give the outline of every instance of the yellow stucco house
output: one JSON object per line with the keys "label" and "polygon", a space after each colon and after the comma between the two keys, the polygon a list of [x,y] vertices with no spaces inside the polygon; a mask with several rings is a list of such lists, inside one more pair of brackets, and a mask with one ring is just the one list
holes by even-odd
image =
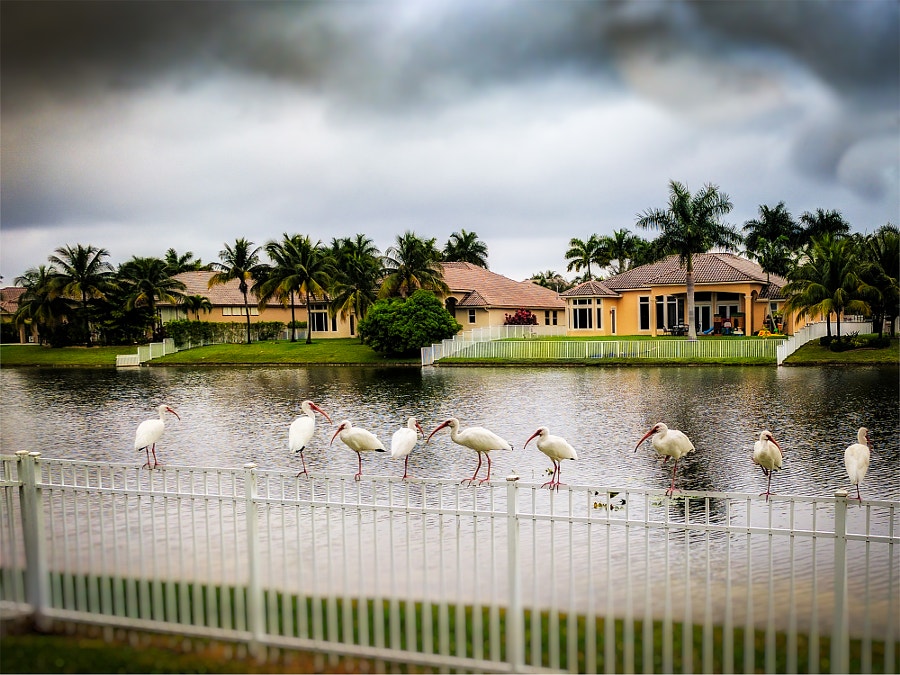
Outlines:
{"label": "yellow stucco house", "polygon": [[[209,288],[208,283],[214,272],[206,271],[192,271],[178,274],[174,277],[185,285],[184,295],[200,295],[209,299],[213,309],[208,312],[200,312],[199,317],[192,313],[187,317],[183,306],[160,303],[159,308],[162,322],[186,318],[219,323],[237,322],[242,324],[246,321],[244,303],[237,279]],[[356,316],[350,315],[346,320],[338,316],[332,318],[329,314],[327,301],[317,297],[312,303],[310,321],[313,337],[325,338],[356,337]],[[248,298],[251,324],[260,321],[279,321],[287,325],[291,320],[291,307],[274,300],[270,302],[260,311],[255,295],[249,293]],[[294,318],[298,321],[307,321],[305,297],[296,297],[294,304]]]}
{"label": "yellow stucco house", "polygon": [[[602,281],[585,282],[561,294],[566,306],[566,324],[569,335],[659,335],[683,333],[687,324],[686,289],[686,273],[676,254],[657,262],[637,267]],[[785,300],[780,291],[787,282],[782,277],[766,274],[757,263],[730,253],[696,254],[693,259],[695,286],[694,298],[697,333],[713,334],[731,331],[741,334],[752,334],[767,326],[769,320],[777,321],[782,314]],[[793,333],[793,327],[786,317],[783,332]]]}

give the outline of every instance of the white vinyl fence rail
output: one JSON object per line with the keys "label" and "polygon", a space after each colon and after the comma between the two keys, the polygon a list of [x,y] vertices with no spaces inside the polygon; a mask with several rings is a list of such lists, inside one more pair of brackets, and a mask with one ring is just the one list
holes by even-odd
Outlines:
{"label": "white vinyl fence rail", "polygon": [[573,360],[622,358],[661,361],[683,358],[706,358],[710,359],[749,358],[776,359],[776,349],[781,338],[755,338],[747,340],[701,340],[695,341],[663,339],[659,340],[583,340],[561,341],[528,340],[520,341],[477,341],[458,339],[445,341],[422,350],[422,365],[430,365],[443,358],[451,357],[487,359]]}
{"label": "white vinyl fence rail", "polygon": [[[782,365],[785,359],[806,343],[827,335],[827,322],[821,321],[808,324],[804,327],[799,329],[779,345],[777,351],[777,364]],[[841,321],[841,335],[845,336],[853,332],[866,334],[873,332],[872,322],[859,320]],[[836,322],[832,322],[832,331],[836,336]]]}
{"label": "white vinyl fence rail", "polygon": [[464,349],[473,343],[481,343],[514,338],[525,339],[538,339],[549,336],[561,336],[566,334],[565,326],[523,325],[504,325],[480,328],[462,332],[447,340],[434,344],[429,347],[423,347],[421,351],[422,365],[431,365],[439,359],[456,355],[460,349]]}
{"label": "white vinyl fence rail", "polygon": [[443,480],[313,475],[310,479],[248,465],[238,469],[169,466],[151,471],[128,465],[42,459],[38,452],[0,458],[0,602],[4,609],[32,612],[40,623],[55,619],[245,642],[259,655],[268,647],[297,648],[434,667],[483,672],[896,672],[898,646],[900,503],[888,501],[851,502],[843,490],[827,496],[773,496],[769,502],[748,493],[689,492],[672,499],[655,490],[573,485],[553,492],[511,477],[475,488]]}

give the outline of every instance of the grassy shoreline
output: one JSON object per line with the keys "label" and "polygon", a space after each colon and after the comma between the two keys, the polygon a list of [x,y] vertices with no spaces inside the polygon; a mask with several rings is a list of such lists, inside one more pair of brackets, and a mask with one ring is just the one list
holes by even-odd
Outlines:
{"label": "grassy shoreline", "polygon": [[[275,341],[246,344],[213,345],[187,350],[152,360],[145,365],[153,367],[170,366],[270,366],[326,365],[334,366],[421,367],[419,355],[407,358],[384,358],[352,337],[314,341],[311,345],[301,342]],[[135,346],[46,348],[33,345],[8,345],[0,345],[0,367],[99,368],[115,368],[116,355],[136,353]],[[645,366],[717,366],[738,365],[775,366],[773,361],[755,359],[702,360],[688,359],[652,361],[634,359],[574,360],[462,359],[449,358],[441,361],[439,365],[451,367],[506,366],[590,367]],[[785,366],[807,366],[900,365],[900,340],[894,338],[888,348],[880,349],[863,348],[844,352],[833,352],[812,341],[787,358]]]}

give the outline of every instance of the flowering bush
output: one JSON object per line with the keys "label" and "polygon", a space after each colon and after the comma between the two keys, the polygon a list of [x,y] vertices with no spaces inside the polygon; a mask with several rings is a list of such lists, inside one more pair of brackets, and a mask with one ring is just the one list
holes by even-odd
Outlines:
{"label": "flowering bush", "polygon": [[538,325],[537,317],[530,311],[525,309],[518,309],[514,315],[505,314],[505,318],[504,325]]}

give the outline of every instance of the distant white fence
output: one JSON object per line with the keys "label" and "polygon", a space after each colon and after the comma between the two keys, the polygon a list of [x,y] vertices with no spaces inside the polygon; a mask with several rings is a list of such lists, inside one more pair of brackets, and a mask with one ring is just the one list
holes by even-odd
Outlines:
{"label": "distant white fence", "polygon": [[177,352],[178,350],[175,345],[174,340],[168,338],[160,342],[137,346],[137,355],[117,355],[116,360],[116,367],[140,366],[140,364],[152,359]]}
{"label": "distant white fence", "polygon": [[[822,321],[811,323],[795,331],[794,335],[789,337],[777,346],[777,365],[782,365],[786,358],[808,342],[823,337],[827,336],[827,322]],[[841,333],[844,337],[851,332],[866,333],[873,333],[872,321],[864,321],[858,318],[854,320],[845,320],[841,322]],[[832,322],[832,332],[836,336],[836,322]]]}
{"label": "distant white fence", "polygon": [[774,363],[776,356],[776,347],[781,338],[726,339],[689,341],[665,339],[655,340],[595,340],[549,341],[545,340],[503,341],[496,338],[492,341],[457,338],[422,349],[422,365],[430,365],[443,358],[452,357],[480,359],[545,360],[626,359],[668,360],[686,358],[718,359],[737,358],[752,358],[771,359]]}
{"label": "distant white fence", "polygon": [[308,479],[277,471],[169,466],[151,471],[128,465],[43,459],[25,451],[0,459],[0,604],[6,610],[31,611],[39,622],[56,619],[246,642],[257,654],[265,646],[305,649],[381,660],[481,672],[824,672],[896,672],[898,648],[900,502],[876,501],[848,504],[846,491],[827,496],[773,496],[769,502],[748,493],[688,492],[670,499],[657,490],[574,485],[552,492],[512,477],[476,488],[450,481],[315,475]]}

